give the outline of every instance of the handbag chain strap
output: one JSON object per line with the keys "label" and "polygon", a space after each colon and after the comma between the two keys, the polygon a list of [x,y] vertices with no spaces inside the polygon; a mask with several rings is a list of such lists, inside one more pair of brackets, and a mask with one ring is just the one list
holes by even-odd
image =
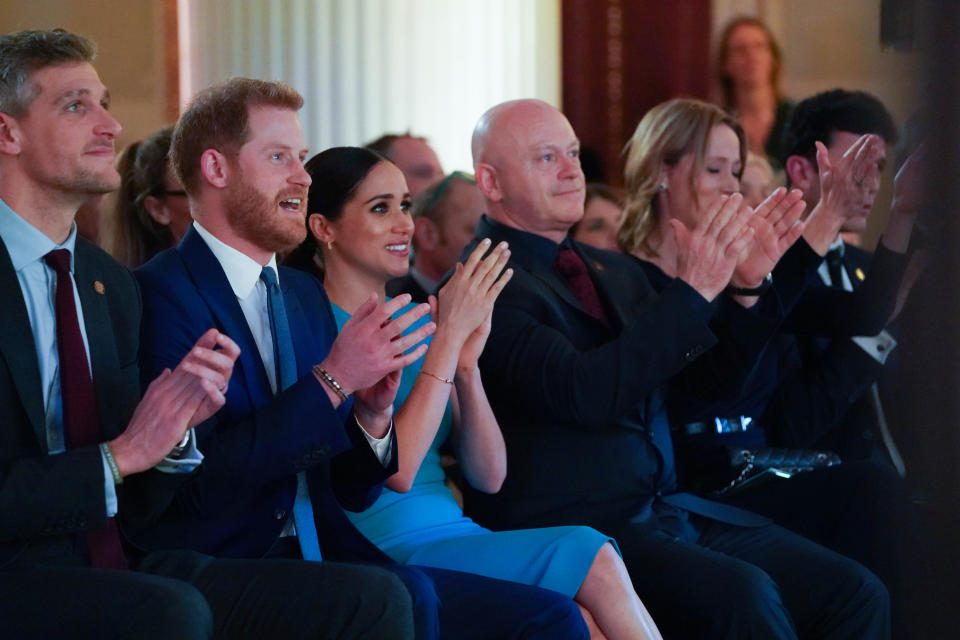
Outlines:
{"label": "handbag chain strap", "polygon": [[719,494],[723,494],[730,490],[745,480],[753,470],[755,465],[754,463],[755,459],[754,453],[748,450],[744,450],[738,453],[745,464],[736,478],[735,478],[726,486],[715,493]]}

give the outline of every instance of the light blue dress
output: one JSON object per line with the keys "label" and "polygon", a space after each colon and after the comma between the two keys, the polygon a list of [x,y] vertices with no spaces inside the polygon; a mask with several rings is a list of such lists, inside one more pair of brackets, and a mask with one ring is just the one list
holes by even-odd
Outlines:
{"label": "light blue dress", "polygon": [[[437,435],[422,463],[409,492],[400,494],[385,487],[381,496],[371,507],[360,513],[347,512],[352,522],[370,540],[398,563],[449,569],[548,588],[572,597],[576,594],[600,548],[612,539],[589,527],[569,526],[496,532],[483,528],[464,516],[451,491],[444,484],[445,477],[438,450],[448,437],[452,426],[452,413],[448,405]],[[403,370],[395,406],[399,406],[410,392],[422,364],[422,358]],[[334,313],[339,329],[350,316],[333,304]],[[424,319],[409,330],[428,320]],[[404,311],[417,305],[410,304]]]}

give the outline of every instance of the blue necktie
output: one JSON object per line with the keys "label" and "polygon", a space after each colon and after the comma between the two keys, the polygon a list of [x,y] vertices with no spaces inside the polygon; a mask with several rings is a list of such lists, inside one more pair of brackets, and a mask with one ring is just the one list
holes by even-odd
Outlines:
{"label": "blue necktie", "polygon": [[[274,348],[277,389],[278,393],[295,383],[298,379],[295,352],[281,292],[275,272],[271,267],[263,267],[260,278],[266,285],[268,297],[268,308]],[[321,556],[313,510],[309,495],[306,473],[301,471],[297,476],[297,492],[293,509],[294,519],[302,555],[306,560],[321,561]]]}

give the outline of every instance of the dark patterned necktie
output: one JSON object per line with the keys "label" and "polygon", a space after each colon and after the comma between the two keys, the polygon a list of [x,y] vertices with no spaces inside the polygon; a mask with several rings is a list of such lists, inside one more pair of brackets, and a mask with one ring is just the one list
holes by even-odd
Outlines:
{"label": "dark patterned necktie", "polygon": [[[55,301],[55,312],[59,361],[59,373],[63,411],[64,433],[68,449],[97,445],[100,440],[100,430],[94,388],[82,335],[80,330],[74,296],[74,289],[70,271],[70,252],[64,248],[47,253],[43,260],[58,274]],[[86,529],[87,548],[92,566],[100,568],[123,569],[127,568],[115,519],[110,517],[104,525]]]}
{"label": "dark patterned necktie", "polygon": [[586,312],[598,320],[606,323],[606,315],[598,293],[585,264],[578,254],[571,247],[561,247],[555,259],[554,266],[558,273],[562,275]]}

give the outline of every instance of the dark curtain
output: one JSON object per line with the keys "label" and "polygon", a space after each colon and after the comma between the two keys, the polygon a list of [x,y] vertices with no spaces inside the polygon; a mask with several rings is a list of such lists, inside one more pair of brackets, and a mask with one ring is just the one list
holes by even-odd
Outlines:
{"label": "dark curtain", "polygon": [[676,3],[659,0],[564,0],[562,4],[562,55],[563,109],[581,140],[584,152],[583,163],[588,180],[622,184],[622,149],[642,115],[651,107],[665,100],[680,96],[707,98],[711,76],[710,27],[710,0],[684,0]]}

